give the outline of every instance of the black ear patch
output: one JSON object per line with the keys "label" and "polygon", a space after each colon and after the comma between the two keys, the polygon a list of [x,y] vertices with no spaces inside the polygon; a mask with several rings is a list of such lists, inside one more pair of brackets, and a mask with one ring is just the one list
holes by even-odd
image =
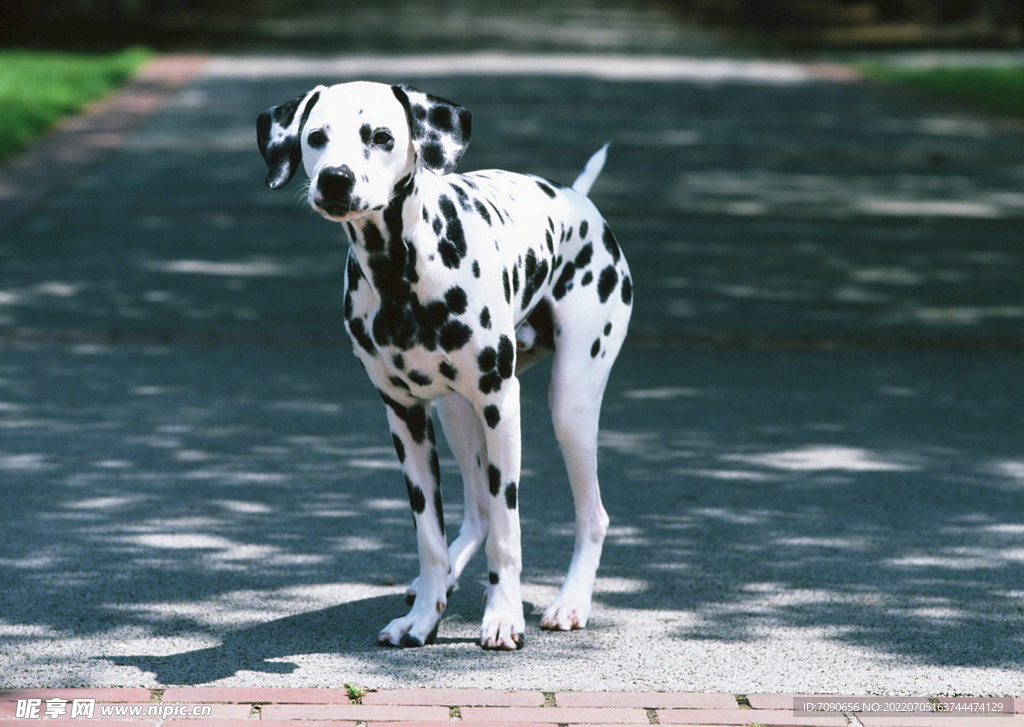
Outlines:
{"label": "black ear patch", "polygon": [[294,175],[301,163],[301,151],[300,136],[311,111],[319,100],[322,87],[317,88],[282,105],[269,108],[257,118],[257,142],[261,153],[268,167],[265,183],[270,189],[277,189],[284,186]]}
{"label": "black ear patch", "polygon": [[421,92],[407,85],[396,85],[391,88],[405,109],[413,144],[420,162],[424,168],[446,175],[454,171],[458,161],[468,146],[471,134],[472,115],[467,109],[439,97]]}

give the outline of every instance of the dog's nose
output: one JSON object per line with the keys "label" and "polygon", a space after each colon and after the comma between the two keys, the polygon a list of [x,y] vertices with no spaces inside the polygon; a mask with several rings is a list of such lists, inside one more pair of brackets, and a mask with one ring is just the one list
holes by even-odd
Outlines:
{"label": "dog's nose", "polygon": [[331,167],[321,170],[318,179],[318,188],[321,195],[325,200],[342,200],[349,195],[354,185],[355,179],[354,171],[346,164],[339,167]]}

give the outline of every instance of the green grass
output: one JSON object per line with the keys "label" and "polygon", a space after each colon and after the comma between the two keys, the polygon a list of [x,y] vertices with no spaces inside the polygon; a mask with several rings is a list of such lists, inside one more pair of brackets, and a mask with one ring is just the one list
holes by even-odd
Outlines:
{"label": "green grass", "polygon": [[91,54],[29,51],[0,49],[0,161],[8,158],[50,128],[63,117],[80,111],[87,103],[104,95],[128,79],[138,67],[152,55],[148,50],[133,49],[107,54]]}
{"label": "green grass", "polygon": [[860,69],[865,76],[914,88],[930,94],[954,100],[980,110],[1009,116],[1024,117],[1024,66],[1006,65],[1002,66],[956,67],[919,68],[900,66],[865,65]]}

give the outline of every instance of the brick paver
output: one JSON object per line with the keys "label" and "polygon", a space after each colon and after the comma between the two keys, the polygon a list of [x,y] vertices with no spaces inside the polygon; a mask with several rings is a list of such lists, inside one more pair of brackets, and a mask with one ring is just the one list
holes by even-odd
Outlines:
{"label": "brick paver", "polygon": [[[518,691],[514,692],[495,690],[473,689],[398,689],[366,693],[360,701],[364,704],[427,705],[455,705],[481,707],[539,707],[545,704],[545,695],[539,691]],[[560,706],[579,706],[571,703],[564,704]],[[620,701],[619,706],[625,706]]]}
{"label": "brick paver", "polygon": [[[96,699],[96,709],[89,727],[247,727],[258,721],[263,727],[350,727],[379,725],[406,727],[460,723],[462,727],[506,727],[511,724],[539,727],[671,724],[680,725],[763,725],[776,727],[844,727],[852,723],[850,715],[793,713],[794,697],[811,695],[660,692],[558,692],[467,689],[394,689],[350,694],[348,689],[186,687],[162,689],[38,689],[0,690],[0,725],[27,725],[35,723],[56,727],[81,726],[84,719],[70,719],[68,714],[52,720],[44,716],[47,700]],[[937,714],[857,714],[855,718],[868,727],[1024,727],[1024,717],[1013,714],[979,718]],[[20,700],[40,700],[35,718],[17,717]],[[181,710],[191,711],[198,706],[209,706],[201,715],[183,716]]]}
{"label": "brick paver", "polygon": [[615,706],[622,707],[637,707],[649,709],[684,708],[699,709],[735,709],[738,705],[736,695],[710,693],[704,694],[657,692],[557,692],[555,696],[556,703],[563,707],[576,707],[580,706],[593,707]]}

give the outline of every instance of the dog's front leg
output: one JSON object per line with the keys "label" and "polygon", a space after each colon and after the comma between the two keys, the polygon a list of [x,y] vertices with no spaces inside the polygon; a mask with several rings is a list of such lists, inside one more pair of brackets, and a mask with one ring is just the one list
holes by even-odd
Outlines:
{"label": "dog's front leg", "polygon": [[383,645],[410,647],[433,643],[438,624],[447,603],[446,597],[449,562],[441,498],[439,466],[429,402],[419,402],[406,406],[387,399],[388,418],[397,454],[401,462],[415,523],[420,564],[416,598],[408,615],[394,620],[381,631],[377,642]]}
{"label": "dog's front leg", "polygon": [[487,474],[488,478],[490,525],[486,546],[489,582],[486,594],[486,606],[481,632],[481,645],[488,649],[519,649],[525,645],[525,625],[520,585],[522,565],[520,523],[518,513],[518,492],[521,464],[520,393],[519,381],[513,376],[505,380],[500,391],[490,396],[479,413],[483,422],[488,457]]}

